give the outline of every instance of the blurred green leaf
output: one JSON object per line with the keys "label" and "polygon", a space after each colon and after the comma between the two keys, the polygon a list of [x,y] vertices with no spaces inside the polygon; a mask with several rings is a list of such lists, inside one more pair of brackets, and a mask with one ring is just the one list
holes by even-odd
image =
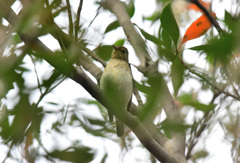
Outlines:
{"label": "blurred green leaf", "polygon": [[154,120],[155,116],[161,111],[161,107],[159,104],[159,99],[163,96],[163,80],[162,76],[158,75],[150,75],[149,74],[147,83],[149,84],[149,87],[146,87],[147,93],[146,98],[147,96],[147,100],[145,104],[141,110],[140,109],[139,116],[140,120],[148,119],[149,120]]}
{"label": "blurred green leaf", "polygon": [[176,123],[168,121],[169,120],[165,120],[161,123],[160,123],[158,127],[163,130],[164,130],[164,132],[168,138],[171,138],[172,137],[171,133],[174,132],[178,132],[182,133],[186,132],[187,129],[191,127],[191,126],[184,124],[180,123]]}
{"label": "blurred green leaf", "polygon": [[151,93],[151,89],[150,86],[146,86],[145,84],[141,84],[135,81],[136,86],[138,90],[146,94],[147,94]]}
{"label": "blurred green leaf", "polygon": [[136,25],[138,27],[141,32],[141,33],[146,39],[151,41],[157,45],[162,44],[162,41],[156,37],[148,33],[141,28],[135,24],[133,25]]}
{"label": "blurred green leaf", "polygon": [[60,151],[61,150],[56,150],[52,152],[47,154],[46,157],[52,157],[57,158],[61,160],[72,162],[75,162],[88,163],[92,161],[94,157],[94,154],[90,151],[93,150],[87,147],[81,147],[75,148],[77,147],[73,147],[66,150]]}
{"label": "blurred green leaf", "polygon": [[162,29],[164,30],[161,30],[160,36],[161,34],[160,38],[161,37],[163,41],[163,45],[167,48],[165,49],[172,50],[172,46],[173,42],[170,36],[166,31],[167,30]]}
{"label": "blurred green leaf", "polygon": [[225,33],[223,36],[224,37],[216,37],[210,40],[209,40],[207,44],[194,47],[190,48],[191,50],[195,50],[197,51],[206,53],[208,61],[213,64],[215,60],[220,62],[223,64],[227,64],[232,55],[232,53],[235,47],[234,48],[235,43],[234,42],[234,38],[232,34]]}
{"label": "blurred green leaf", "polygon": [[114,130],[110,130],[106,124],[106,121],[100,120],[96,118],[96,119],[85,116],[81,118],[80,118],[75,114],[74,113],[71,117],[71,123],[75,121],[79,122],[80,123],[82,128],[88,133],[94,136],[104,137],[104,133],[106,132],[111,133],[111,132],[115,132]]}
{"label": "blurred green leaf", "polygon": [[174,90],[175,97],[176,96],[177,96],[179,89],[183,83],[184,81],[184,69],[185,71],[184,67],[181,62],[180,62],[178,58],[177,58],[172,62],[171,69],[171,77]]}
{"label": "blurred green leaf", "polygon": [[177,44],[179,36],[179,29],[177,23],[173,14],[172,8],[171,7],[171,3],[169,3],[163,10],[160,20],[161,22],[161,26],[168,34],[172,39],[175,44],[175,47],[177,47]]}
{"label": "blurred green leaf", "polygon": [[48,87],[52,86],[52,84],[58,80],[61,75],[61,72],[55,69],[53,70],[50,72],[49,71],[49,75],[51,72],[51,76],[47,79],[44,79],[43,82],[42,86],[47,87],[45,88],[50,88]]}
{"label": "blurred green leaf", "polygon": [[234,18],[229,12],[225,10],[225,14],[224,21],[226,25],[227,25],[230,30],[234,30],[235,25],[237,21],[235,18],[234,20]]}
{"label": "blurred green leaf", "polygon": [[110,60],[113,48],[111,45],[102,45],[104,46],[100,46],[96,49],[95,53],[96,51],[96,54],[104,60],[106,61]]}
{"label": "blurred green leaf", "polygon": [[105,163],[108,156],[108,154],[106,152],[101,160],[101,163]]}
{"label": "blurred green leaf", "polygon": [[120,26],[117,20],[113,22],[108,25],[104,33],[105,34],[113,30],[119,28],[117,27],[121,27]]}
{"label": "blurred green leaf", "polygon": [[209,154],[208,151],[204,150],[199,150],[195,152],[192,154],[192,160],[195,162],[200,159],[206,158]]}
{"label": "blurred green leaf", "polygon": [[32,107],[29,102],[29,95],[27,94],[22,94],[21,93],[19,102],[17,103],[12,112],[14,116],[13,121],[10,127],[10,137],[9,141],[13,141],[14,144],[16,144],[23,141],[26,131],[31,122],[34,118],[33,114],[34,115]]}
{"label": "blurred green leaf", "polygon": [[179,98],[178,96],[178,100],[182,103],[180,104],[187,105],[194,107],[197,110],[203,111],[204,112],[208,112],[214,109],[217,106],[214,104],[203,104],[198,101],[195,99],[193,99],[193,96],[195,95],[189,94],[185,94],[181,95]]}
{"label": "blurred green leaf", "polygon": [[173,49],[166,49],[166,48],[162,46],[158,46],[158,53],[161,58],[167,59],[167,61],[171,61],[172,62],[176,59],[176,55],[175,54],[172,50]]}
{"label": "blurred green leaf", "polygon": [[154,12],[152,15],[151,15],[148,17],[143,17],[144,20],[148,20],[152,22],[153,23],[160,18],[161,14],[161,12],[159,11]]}
{"label": "blurred green leaf", "polygon": [[114,45],[119,46],[123,46],[123,45],[125,41],[125,39],[121,39],[117,40],[114,44]]}
{"label": "blurred green leaf", "polygon": [[127,6],[127,11],[130,17],[130,18],[134,15],[135,11],[135,9],[134,0],[130,0],[128,5]]}

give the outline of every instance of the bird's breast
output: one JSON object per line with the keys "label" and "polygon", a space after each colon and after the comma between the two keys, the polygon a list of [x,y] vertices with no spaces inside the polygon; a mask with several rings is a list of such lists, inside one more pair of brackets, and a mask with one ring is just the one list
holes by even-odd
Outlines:
{"label": "bird's breast", "polygon": [[126,106],[128,102],[131,98],[133,89],[133,83],[131,71],[128,63],[124,61],[120,60],[116,60],[112,59],[107,65],[105,69],[101,78],[100,84],[101,88],[107,87],[107,86],[103,84],[106,83],[107,80],[112,82],[117,88],[119,94],[122,98],[124,105]]}

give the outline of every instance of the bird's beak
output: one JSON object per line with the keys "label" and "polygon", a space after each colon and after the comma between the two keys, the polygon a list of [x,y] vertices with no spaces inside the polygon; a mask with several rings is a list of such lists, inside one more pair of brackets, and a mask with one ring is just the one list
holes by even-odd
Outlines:
{"label": "bird's beak", "polygon": [[112,45],[115,50],[119,49],[114,45]]}

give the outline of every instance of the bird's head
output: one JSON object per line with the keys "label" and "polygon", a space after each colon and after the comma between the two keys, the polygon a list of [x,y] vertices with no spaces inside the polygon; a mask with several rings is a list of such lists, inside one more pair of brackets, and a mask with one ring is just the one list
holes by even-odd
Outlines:
{"label": "bird's head", "polygon": [[113,49],[112,58],[117,59],[123,60],[127,62],[128,62],[128,52],[127,48],[126,48],[122,46],[117,46],[113,45]]}

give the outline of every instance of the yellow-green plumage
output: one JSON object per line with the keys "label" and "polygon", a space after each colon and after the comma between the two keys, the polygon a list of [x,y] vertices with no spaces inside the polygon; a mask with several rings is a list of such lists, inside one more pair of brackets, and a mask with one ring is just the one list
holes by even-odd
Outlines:
{"label": "yellow-green plumage", "polygon": [[[100,82],[100,86],[106,94],[107,95],[111,96],[110,92],[109,91],[113,90],[116,98],[117,96],[117,101],[114,103],[118,109],[118,111],[124,110],[128,110],[128,105],[131,100],[133,88],[133,82],[131,70],[128,61],[128,52],[126,48],[122,46],[113,46],[114,48],[111,59],[107,65],[102,75]],[[117,135],[119,136],[123,136],[124,132],[124,126],[122,122],[116,118]],[[109,118],[111,122],[113,120],[113,116],[110,112],[109,114]],[[113,88],[107,88],[109,87],[115,87]]]}

